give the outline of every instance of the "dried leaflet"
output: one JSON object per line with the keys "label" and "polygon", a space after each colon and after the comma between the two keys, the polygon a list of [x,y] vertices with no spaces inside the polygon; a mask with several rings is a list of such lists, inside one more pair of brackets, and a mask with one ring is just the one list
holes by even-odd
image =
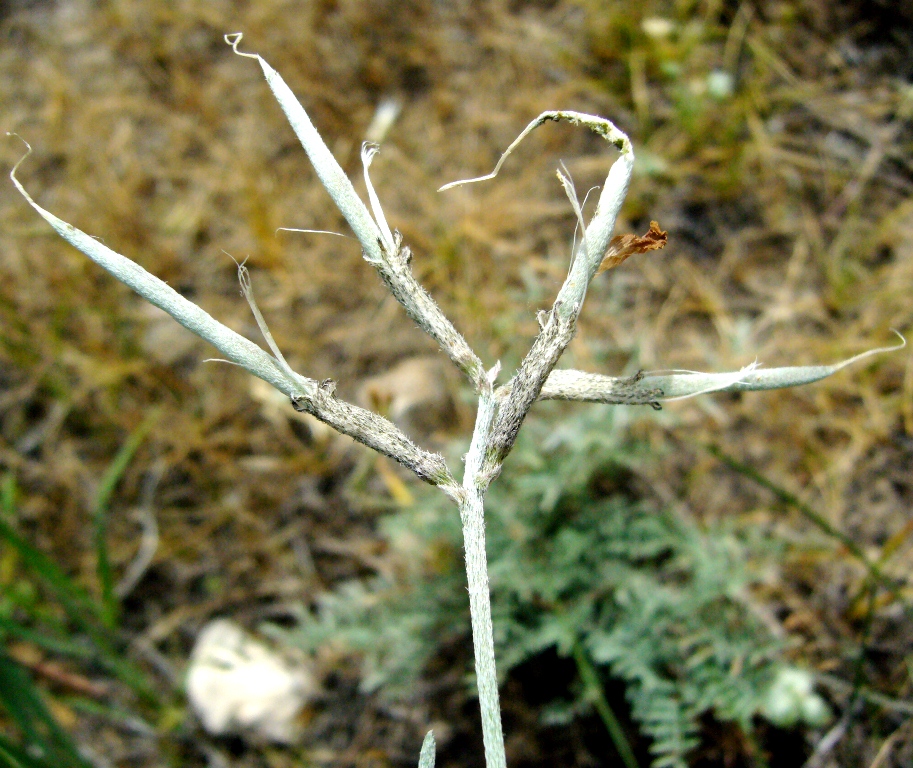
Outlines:
{"label": "dried leaflet", "polygon": [[598,274],[621,264],[631,255],[664,248],[667,242],[667,232],[660,229],[657,221],[651,221],[649,231],[643,236],[638,236],[631,234],[617,235],[611,239],[609,246],[597,271]]}

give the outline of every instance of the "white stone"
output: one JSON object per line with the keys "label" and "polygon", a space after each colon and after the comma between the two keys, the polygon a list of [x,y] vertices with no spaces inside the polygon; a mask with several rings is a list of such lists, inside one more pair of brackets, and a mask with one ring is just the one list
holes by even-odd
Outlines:
{"label": "white stone", "polygon": [[186,682],[188,700],[207,731],[214,735],[238,734],[253,740],[262,740],[287,744],[295,741],[300,732],[299,713],[315,691],[314,680],[303,665],[294,665],[282,656],[248,635],[232,621],[221,619],[207,624],[199,635],[191,656]]}

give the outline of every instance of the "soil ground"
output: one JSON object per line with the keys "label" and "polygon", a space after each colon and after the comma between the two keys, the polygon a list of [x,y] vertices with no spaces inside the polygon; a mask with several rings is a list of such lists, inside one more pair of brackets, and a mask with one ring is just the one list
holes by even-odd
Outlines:
{"label": "soil ground", "polygon": [[[415,272],[486,362],[515,366],[536,332],[535,311],[548,305],[566,271],[575,218],[553,173],[562,159],[582,192],[601,183],[613,158],[600,138],[566,126],[546,126],[522,144],[496,181],[436,194],[445,182],[487,172],[521,129],[542,110],[562,108],[608,116],[632,137],[639,164],[617,231],[643,233],[654,219],[670,234],[666,250],[640,256],[595,280],[565,365],[608,373],[662,369],[735,370],[757,358],[768,366],[831,363],[913,331],[913,143],[913,13],[903,3],[784,0],[780,2],[598,2],[270,1],[10,0],[0,6],[0,97],[2,124],[35,147],[19,176],[39,203],[139,263],[250,339],[259,338],[226,253],[248,261],[261,307],[291,366],[316,379],[334,378],[343,397],[358,399],[372,378],[436,350],[391,300],[352,239],[276,231],[281,227],[346,231],[252,60],[234,57],[222,35],[235,31],[284,76],[352,179],[361,179],[359,147],[381,103],[392,98],[401,108],[371,172],[388,218],[413,249]],[[152,714],[152,736],[55,702],[57,718],[108,765],[371,766],[414,764],[429,719],[442,726],[442,765],[481,765],[474,704],[464,693],[460,665],[410,710],[359,694],[354,666],[325,671],[322,697],[309,712],[307,747],[289,750],[207,737],[176,692],[196,632],[210,618],[227,615],[252,629],[265,620],[287,621],[333,584],[370,572],[382,556],[373,524],[396,499],[395,469],[295,418],[287,404],[238,368],[205,361],[212,351],[60,241],[7,183],[0,192],[0,469],[18,486],[16,529],[89,590],[98,589],[90,516],[101,479],[125,440],[151,417],[150,430],[112,496],[108,538],[113,569],[120,576],[134,560],[143,523],[154,517],[159,537],[152,561],[123,602],[126,647],[171,703]],[[795,641],[793,655],[831,680],[825,691],[837,712],[845,710],[854,670],[878,698],[840,719],[830,749],[820,749],[825,734],[775,735],[772,765],[896,766],[913,764],[911,710],[913,526],[913,360],[907,350],[871,359],[809,388],[696,399],[630,412],[628,427],[656,453],[641,480],[659,498],[701,521],[735,519],[800,544],[757,597]],[[578,722],[569,738],[537,727],[534,681],[563,671],[546,657],[506,683],[505,702],[512,765],[606,765],[597,723]],[[846,550],[804,546],[821,535],[803,516],[705,450],[711,443],[791,492],[883,564],[898,588],[866,613],[852,601],[867,575]],[[456,405],[415,428],[419,440],[436,447],[471,429],[472,413],[456,379],[431,373],[423,385]],[[694,757],[700,766],[749,765],[748,758],[708,724],[707,748]],[[40,676],[42,655],[27,643],[9,643],[53,697],[66,685]],[[0,143],[4,168],[21,156],[20,141]],[[25,577],[12,565],[0,571],[4,591]],[[101,673],[72,666],[70,673],[101,682]],[[101,699],[130,703],[115,684]]]}

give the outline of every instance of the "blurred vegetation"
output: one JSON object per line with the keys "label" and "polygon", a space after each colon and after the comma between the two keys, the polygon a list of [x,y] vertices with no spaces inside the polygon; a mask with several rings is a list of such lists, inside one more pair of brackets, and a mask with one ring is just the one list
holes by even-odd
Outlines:
{"label": "blurred vegetation", "polygon": [[[610,160],[597,138],[559,126],[539,132],[519,149],[497,182],[435,196],[441,183],[487,171],[523,125],[544,109],[567,108],[610,116],[632,137],[639,161],[620,231],[642,231],[651,218],[669,232],[670,245],[594,282],[567,364],[610,373],[662,368],[735,369],[757,358],[770,366],[836,360],[913,328],[912,205],[913,16],[906,4],[885,0],[744,2],[680,0],[433,3],[426,0],[301,2],[12,0],[0,6],[0,94],[4,129],[18,132],[36,148],[20,175],[40,203],[138,261],[239,331],[256,336],[224,249],[248,261],[262,310],[291,365],[314,377],[338,379],[343,396],[355,398],[364,381],[413,356],[435,353],[344,240],[275,232],[281,226],[344,230],[255,67],[232,56],[221,35],[236,30],[286,78],[353,177],[358,176],[358,148],[379,102],[392,96],[403,108],[372,171],[387,214],[413,248],[416,273],[488,362],[514,363],[536,331],[535,311],[551,298],[566,270],[574,218],[552,173],[563,158],[581,191],[601,182]],[[308,739],[300,751],[262,748],[209,738],[173,697],[194,636],[206,619],[227,613],[242,623],[291,622],[334,585],[384,572],[395,558],[375,523],[408,496],[393,469],[307,424],[238,370],[202,362],[210,352],[54,237],[7,184],[0,191],[0,468],[17,500],[5,510],[3,616],[17,627],[86,647],[86,658],[5,633],[7,653],[25,666],[69,738],[116,764],[353,765],[413,764],[429,720],[451,765],[476,764],[481,753],[463,681],[434,668],[441,685],[404,711],[358,689],[358,671],[328,652],[325,692],[307,715]],[[751,600],[785,632],[787,661],[814,671],[836,716],[826,754],[817,730],[754,752],[704,720],[699,765],[723,766],[734,754],[813,755],[818,765],[903,766],[913,762],[913,626],[908,615],[913,567],[913,357],[889,355],[802,390],[710,397],[631,414],[624,433],[651,455],[635,472],[659,514],[705,536],[728,530],[749,549],[766,537],[783,543],[774,564],[749,578]],[[516,737],[508,746],[511,765],[534,765],[550,752],[538,735],[542,704],[525,684],[530,664],[541,674],[547,655],[511,669],[504,686]],[[103,506],[97,503],[106,472],[152,410],[158,413]],[[129,593],[112,600],[112,589],[129,573],[151,520],[158,529],[157,548]],[[72,689],[44,672],[52,661],[89,682],[96,708],[69,706]],[[437,447],[470,428],[471,413],[463,408],[417,438]],[[153,688],[154,699],[143,700],[105,660],[100,640]],[[801,510],[805,507],[853,542],[889,582],[874,584],[869,566]],[[100,621],[97,637],[65,612],[63,594],[87,594],[83,619]],[[71,587],[54,587],[26,562],[25,551],[40,553]],[[569,765],[602,762],[573,739],[562,754]],[[23,733],[7,715],[0,726],[8,754]],[[28,726],[58,742],[37,707]],[[20,156],[21,144],[0,143],[6,168]]]}

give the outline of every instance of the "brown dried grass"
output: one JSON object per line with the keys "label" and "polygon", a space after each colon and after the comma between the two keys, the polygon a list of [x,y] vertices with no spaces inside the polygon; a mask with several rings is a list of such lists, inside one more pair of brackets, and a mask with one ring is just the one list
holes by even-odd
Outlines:
{"label": "brown dried grass", "polygon": [[[419,276],[487,361],[516,361],[535,331],[534,311],[552,296],[566,269],[574,218],[552,173],[564,158],[580,191],[601,182],[611,159],[598,139],[566,128],[547,127],[523,144],[497,181],[438,195],[432,191],[445,182],[486,171],[527,121],[545,109],[568,108],[609,116],[630,133],[641,161],[618,231],[641,232],[652,218],[670,233],[666,250],[638,256],[594,282],[568,364],[606,372],[654,368],[735,369],[756,358],[769,365],[830,362],[889,341],[888,328],[913,329],[913,267],[910,142],[910,18],[885,19],[851,4],[839,13],[814,0],[755,5],[642,3],[631,9],[586,0],[531,4],[396,2],[74,2],[14,4],[0,24],[0,89],[5,128],[22,134],[37,150],[20,174],[40,203],[129,256],[253,339],[257,336],[224,249],[249,261],[261,306],[290,364],[314,378],[334,377],[344,397],[401,359],[435,351],[386,294],[351,240],[274,232],[282,226],[345,230],[254,65],[231,54],[221,35],[236,30],[288,80],[346,169],[359,177],[358,145],[380,99],[394,94],[404,109],[372,170],[389,219],[412,247]],[[367,462],[367,492],[381,498],[387,488],[369,460],[309,432],[267,398],[257,397],[245,372],[202,361],[209,353],[48,232],[8,184],[0,191],[1,465],[22,487],[20,528],[83,582],[94,584],[87,511],[97,480],[127,434],[154,408],[160,418],[120,486],[111,525],[112,559],[119,570],[134,556],[137,526],[131,515],[153,466],[161,469],[153,507],[163,536],[150,572],[128,602],[128,628],[178,665],[200,623],[225,611],[249,622],[278,613],[334,580],[365,571],[372,561],[371,508],[347,503],[345,483],[353,461]],[[670,405],[664,415],[635,412],[633,428],[656,448],[658,462],[643,471],[659,494],[704,519],[732,518],[806,544],[818,535],[804,521],[702,451],[713,442],[795,493],[876,556],[889,544],[895,550],[886,569],[910,589],[913,543],[905,534],[913,500],[913,366],[908,352],[878,358],[803,390],[711,397]],[[845,553],[831,549],[815,559],[799,546],[762,596],[804,641],[796,655],[822,669],[846,672],[845,650],[859,639],[861,620],[847,605],[865,574]],[[892,600],[877,610],[872,635],[882,660],[869,659],[866,677],[891,697],[909,697],[910,678],[896,666],[909,657],[911,629]],[[888,718],[875,715],[858,725],[837,752],[856,765],[874,759]],[[735,95],[717,103],[707,93],[707,73],[716,67],[737,73]],[[677,21],[676,34],[650,40],[640,22],[657,14]],[[4,165],[10,167],[22,150],[11,140],[0,145]],[[368,764],[372,758],[347,751],[346,764]]]}

